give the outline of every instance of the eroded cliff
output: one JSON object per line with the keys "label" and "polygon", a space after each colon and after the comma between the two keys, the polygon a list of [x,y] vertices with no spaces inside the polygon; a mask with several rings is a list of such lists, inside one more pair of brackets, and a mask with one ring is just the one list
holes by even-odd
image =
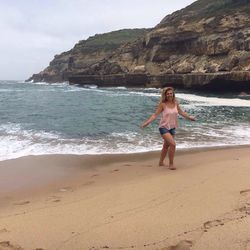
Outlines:
{"label": "eroded cliff", "polygon": [[[46,70],[37,75],[39,80],[50,81],[68,80],[72,83],[93,84],[101,86],[119,86],[117,85],[160,87],[170,84],[181,87],[207,89],[229,89],[250,90],[250,0],[199,0],[189,6],[166,17],[154,28],[143,34],[135,41],[129,41],[104,52],[94,50],[91,54],[78,49],[79,44],[71,51],[62,54],[54,59]],[[36,80],[36,74],[31,78]]]}

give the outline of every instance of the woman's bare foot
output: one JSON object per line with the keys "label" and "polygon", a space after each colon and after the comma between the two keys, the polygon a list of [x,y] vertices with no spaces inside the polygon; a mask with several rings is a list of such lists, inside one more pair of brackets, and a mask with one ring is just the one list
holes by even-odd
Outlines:
{"label": "woman's bare foot", "polygon": [[170,164],[169,167],[170,170],[176,170],[176,167],[172,164]]}
{"label": "woman's bare foot", "polygon": [[168,165],[164,162],[159,162],[159,167],[168,167]]}

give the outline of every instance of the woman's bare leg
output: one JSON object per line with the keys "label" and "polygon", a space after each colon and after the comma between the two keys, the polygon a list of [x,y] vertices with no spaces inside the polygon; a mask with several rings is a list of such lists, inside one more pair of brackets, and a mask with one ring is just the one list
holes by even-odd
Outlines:
{"label": "woman's bare leg", "polygon": [[167,155],[169,146],[167,142],[166,141],[165,139],[163,142],[163,144],[160,157],[159,166],[167,166],[164,162],[164,160]]}
{"label": "woman's bare leg", "polygon": [[162,135],[163,138],[169,146],[169,151],[168,149],[169,157],[169,168],[172,170],[177,169],[174,166],[174,157],[175,153],[176,145],[174,138],[170,133],[167,133]]}

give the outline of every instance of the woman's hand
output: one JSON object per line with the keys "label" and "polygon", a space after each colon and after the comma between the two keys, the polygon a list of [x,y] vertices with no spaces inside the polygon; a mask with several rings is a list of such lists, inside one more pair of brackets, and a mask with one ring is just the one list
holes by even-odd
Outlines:
{"label": "woman's hand", "polygon": [[192,121],[196,121],[196,118],[192,116],[189,116],[189,120]]}
{"label": "woman's hand", "polygon": [[140,128],[142,128],[142,129],[146,127],[148,124],[149,123],[143,122],[145,123],[141,124]]}
{"label": "woman's hand", "polygon": [[162,112],[163,108],[162,103],[160,103],[157,108],[155,113],[154,114],[153,113],[151,117],[140,126],[141,128],[145,128],[147,126],[156,119],[158,115]]}

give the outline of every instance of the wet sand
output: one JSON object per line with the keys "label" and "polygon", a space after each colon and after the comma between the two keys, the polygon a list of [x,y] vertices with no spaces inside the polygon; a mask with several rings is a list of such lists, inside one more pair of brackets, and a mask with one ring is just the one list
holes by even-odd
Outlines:
{"label": "wet sand", "polygon": [[250,147],[246,147],[194,150],[183,152],[178,151],[176,157],[176,164],[177,170],[172,171],[164,167],[158,167],[158,160],[159,152],[153,152],[140,154],[85,156],[63,155],[32,156],[0,162],[0,250],[19,249],[52,249],[80,249],[153,249],[167,250],[208,249],[250,249]]}

